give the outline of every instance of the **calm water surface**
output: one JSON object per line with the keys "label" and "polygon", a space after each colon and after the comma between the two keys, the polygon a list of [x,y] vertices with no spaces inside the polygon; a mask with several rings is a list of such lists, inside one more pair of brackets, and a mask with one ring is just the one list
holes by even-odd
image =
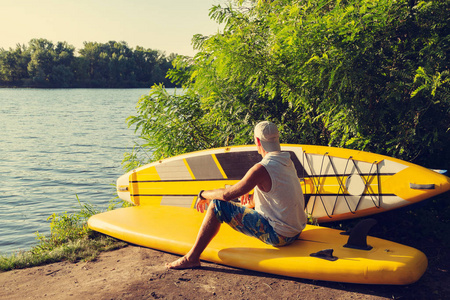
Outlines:
{"label": "calm water surface", "polygon": [[45,235],[49,233],[49,222],[47,218],[53,213],[74,212],[79,210],[76,194],[83,204],[89,202],[101,209],[106,209],[110,200],[115,198],[114,182],[124,172],[121,165],[124,152],[131,151],[136,139],[133,129],[127,127],[126,118],[135,114],[135,106],[141,96],[148,93],[150,89],[0,89],[0,240],[0,253],[5,254],[20,250],[27,250],[36,243],[36,230]]}

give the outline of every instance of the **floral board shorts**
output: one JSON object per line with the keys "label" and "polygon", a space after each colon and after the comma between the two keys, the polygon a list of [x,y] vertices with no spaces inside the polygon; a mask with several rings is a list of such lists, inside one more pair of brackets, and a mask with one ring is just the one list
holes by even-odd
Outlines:
{"label": "floral board shorts", "polygon": [[249,236],[255,237],[267,244],[271,245],[275,247],[280,247],[288,245],[294,242],[299,237],[300,233],[293,237],[285,237],[277,233],[265,218],[255,210],[248,208],[236,203],[217,200],[213,200],[214,206],[214,212],[216,216],[221,223],[224,222],[231,226],[234,229]]}

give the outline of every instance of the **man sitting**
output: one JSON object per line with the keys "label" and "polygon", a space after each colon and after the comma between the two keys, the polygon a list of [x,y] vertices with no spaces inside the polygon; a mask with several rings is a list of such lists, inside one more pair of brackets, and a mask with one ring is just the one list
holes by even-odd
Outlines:
{"label": "man sitting", "polygon": [[[197,210],[203,213],[208,205],[206,214],[193,247],[186,255],[171,263],[165,264],[168,269],[180,269],[195,268],[200,266],[200,255],[218,232],[223,221],[235,229],[247,235],[255,237],[270,245],[277,247],[289,245],[297,239],[306,225],[306,215],[304,211],[304,198],[296,170],[288,152],[281,152],[278,129],[275,124],[264,120],[256,125],[254,131],[254,137],[256,146],[263,159],[252,167],[239,182],[230,187],[203,191],[199,193],[200,199],[197,204]],[[240,197],[242,205],[229,201]],[[248,208],[245,204],[254,204],[254,209]],[[249,192],[254,189],[253,197],[249,196]]]}

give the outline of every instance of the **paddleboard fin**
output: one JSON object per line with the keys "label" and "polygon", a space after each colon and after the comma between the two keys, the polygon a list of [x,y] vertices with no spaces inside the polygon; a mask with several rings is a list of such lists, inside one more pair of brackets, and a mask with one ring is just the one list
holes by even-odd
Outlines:
{"label": "paddleboard fin", "polygon": [[367,219],[361,221],[350,231],[348,240],[344,247],[349,248],[361,250],[365,250],[367,251],[372,249],[373,247],[367,244],[367,235],[369,231],[377,222],[375,219]]}
{"label": "paddleboard fin", "polygon": [[314,257],[327,260],[330,261],[334,261],[338,260],[338,257],[334,256],[333,255],[333,249],[325,249],[320,251],[319,251],[315,253],[311,253],[310,256],[313,257]]}

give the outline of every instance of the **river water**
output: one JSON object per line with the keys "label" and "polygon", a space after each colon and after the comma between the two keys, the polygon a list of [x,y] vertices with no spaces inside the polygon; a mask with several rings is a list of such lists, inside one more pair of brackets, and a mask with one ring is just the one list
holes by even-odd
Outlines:
{"label": "river water", "polygon": [[0,254],[7,254],[20,250],[29,250],[31,246],[37,244],[35,231],[47,235],[50,231],[48,217],[54,213],[72,212],[79,211],[77,195],[82,203],[90,203],[102,210],[107,208],[109,202],[115,198],[114,182],[124,171],[121,165],[124,152],[130,152],[138,139],[133,129],[127,127],[126,118],[136,113],[136,103],[142,95],[148,94],[149,89],[0,89]]}

